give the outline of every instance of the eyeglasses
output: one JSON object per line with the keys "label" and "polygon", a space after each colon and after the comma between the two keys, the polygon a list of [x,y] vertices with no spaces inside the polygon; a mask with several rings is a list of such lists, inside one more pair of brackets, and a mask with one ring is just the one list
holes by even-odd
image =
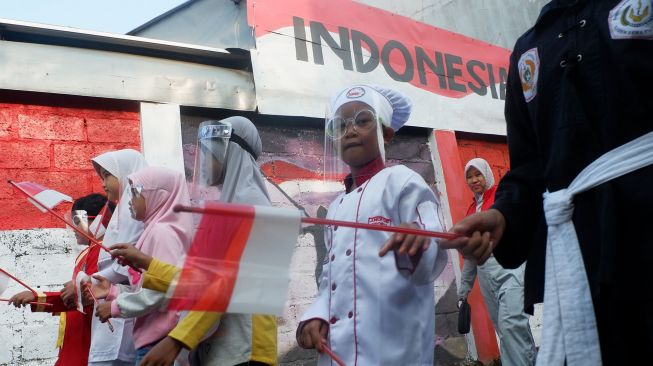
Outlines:
{"label": "eyeglasses", "polygon": [[358,111],[354,117],[346,118],[339,116],[335,116],[328,121],[326,127],[326,133],[332,140],[339,140],[346,134],[347,128],[351,125],[354,131],[359,132],[365,132],[370,130],[376,126],[376,117],[373,111],[367,110]]}

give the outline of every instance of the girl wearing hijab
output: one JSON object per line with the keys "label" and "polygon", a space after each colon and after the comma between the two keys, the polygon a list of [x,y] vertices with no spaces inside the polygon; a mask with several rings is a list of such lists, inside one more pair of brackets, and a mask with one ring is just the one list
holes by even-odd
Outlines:
{"label": "girl wearing hijab", "polygon": [[[107,247],[116,243],[126,243],[135,244],[143,231],[143,224],[131,218],[129,207],[129,190],[128,175],[136,172],[146,167],[147,163],[141,153],[132,149],[123,149],[102,154],[92,159],[92,163],[102,182],[109,201],[118,203],[106,230],[103,243]],[[133,365],[134,355],[134,347],[132,339],[133,319],[116,319],[112,321],[113,333],[106,324],[101,323],[97,317],[93,317],[91,336],[91,346],[89,354],[89,366],[120,366]],[[127,268],[121,266],[113,261],[110,255],[104,251],[100,251],[98,262],[98,275],[104,277],[115,283],[127,282],[128,278]]]}
{"label": "girl wearing hijab", "polygon": [[[268,315],[230,314],[190,311],[179,323],[158,345],[151,350],[143,360],[143,364],[151,365],[171,365],[182,348],[193,349],[192,356],[194,363],[205,366],[277,365],[277,334],[276,317]],[[269,206],[271,205],[265,184],[256,160],[262,151],[261,139],[253,123],[245,117],[236,116],[217,121],[206,121],[200,124],[197,147],[198,157],[194,172],[194,180],[198,185],[220,187],[221,191],[219,200],[223,202]],[[150,288],[165,292],[179,269],[154,256],[148,256],[128,246],[118,245],[112,248],[112,255],[122,257],[127,261],[147,270],[144,276],[144,287]]]}
{"label": "girl wearing hijab", "polygon": [[[482,265],[478,266],[472,261],[465,259],[461,277],[461,284],[458,290],[459,300],[465,300],[471,291],[477,274],[481,291],[489,314],[500,340],[500,348],[501,364],[508,366],[522,366],[533,365],[535,361],[535,345],[531,332],[528,317],[523,311],[524,297],[523,281],[524,265],[514,270],[504,269],[496,260],[493,255]],[[471,159],[466,165],[465,170],[467,184],[474,195],[474,199],[468,210],[467,215],[487,210],[493,205],[496,188],[493,173],[486,160],[479,158]]]}
{"label": "girl wearing hijab", "polygon": [[[322,349],[326,345],[348,365],[433,365],[435,334],[435,299],[433,281],[446,265],[447,257],[430,238],[334,226],[327,226],[325,230],[326,254],[317,297],[302,317],[297,330],[297,343],[304,348],[315,348],[320,352],[317,365],[324,366],[334,364]],[[345,190],[330,204],[327,219],[407,227],[439,231],[442,227],[437,213],[439,201],[431,189],[420,175],[403,165],[385,166],[385,144],[390,143],[394,133],[408,121],[412,106],[410,100],[397,91],[376,86],[359,85],[345,88],[333,97],[326,121],[326,154],[334,153],[337,159],[332,160],[334,167],[341,161],[350,173],[344,180]],[[325,162],[332,161],[325,155]]]}
{"label": "girl wearing hijab", "polygon": [[[176,205],[190,205],[190,199],[184,176],[176,171],[160,167],[149,167],[129,176],[131,191],[130,209],[135,220],[144,222],[145,228],[135,247],[144,253],[158,258],[169,263],[177,263],[190,246],[193,228],[192,217],[189,213],[175,213],[172,208]],[[155,291],[142,289],[142,275],[129,268],[130,285],[112,285],[106,294],[106,280],[100,279],[103,283],[95,287],[98,296],[106,296],[105,302],[97,307],[96,313],[102,322],[110,318],[136,318],[133,333],[133,337],[136,350],[136,366],[147,352],[171,331],[179,320],[179,314],[175,312],[164,312],[158,311],[165,300],[165,294]]]}

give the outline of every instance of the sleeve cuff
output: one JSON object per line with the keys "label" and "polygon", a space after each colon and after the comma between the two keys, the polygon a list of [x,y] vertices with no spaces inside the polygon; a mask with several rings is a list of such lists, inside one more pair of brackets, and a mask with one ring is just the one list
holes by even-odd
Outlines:
{"label": "sleeve cuff", "polygon": [[111,302],[111,316],[115,318],[120,317],[121,313],[120,309],[117,304],[117,301],[115,300]]}

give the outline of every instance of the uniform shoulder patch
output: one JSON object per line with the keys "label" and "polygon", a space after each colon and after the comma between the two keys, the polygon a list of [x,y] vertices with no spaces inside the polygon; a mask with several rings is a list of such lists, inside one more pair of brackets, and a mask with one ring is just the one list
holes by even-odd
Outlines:
{"label": "uniform shoulder patch", "polygon": [[533,48],[521,54],[518,64],[518,69],[521,82],[522,88],[526,102],[530,102],[537,94],[537,85],[540,65],[540,61],[537,48]]}
{"label": "uniform shoulder patch", "polygon": [[653,0],[623,0],[614,7],[610,12],[608,18],[608,23],[612,39],[645,39],[649,40],[653,39]]}

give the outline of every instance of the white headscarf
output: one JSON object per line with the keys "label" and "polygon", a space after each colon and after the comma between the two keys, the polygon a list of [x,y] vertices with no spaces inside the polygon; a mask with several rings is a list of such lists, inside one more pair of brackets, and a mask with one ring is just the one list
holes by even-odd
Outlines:
{"label": "white headscarf", "polygon": [[491,189],[494,185],[494,178],[493,173],[489,164],[487,161],[481,158],[474,158],[467,163],[465,167],[465,176],[471,167],[473,167],[477,169],[484,176],[486,183],[485,190]]}
{"label": "white headscarf", "polygon": [[99,175],[99,167],[102,167],[117,178],[120,184],[120,192],[122,192],[106,231],[103,244],[108,247],[113,244],[120,243],[130,243],[135,244],[143,231],[143,223],[132,219],[128,203],[131,197],[129,190],[128,176],[148,166],[145,159],[141,153],[132,149],[125,149],[104,153],[92,159],[93,164]]}
{"label": "white headscarf", "polygon": [[[225,168],[225,177],[220,197],[220,201],[226,202],[269,206],[270,202],[264,179],[254,157],[248,152],[234,142],[230,140],[227,152]],[[262,145],[260,137],[256,128],[250,120],[244,117],[238,116],[233,116],[221,121],[231,123],[233,129],[231,133],[238,136],[246,142],[256,156],[260,155],[262,151]]]}
{"label": "white headscarf", "polygon": [[489,164],[487,161],[481,158],[474,158],[467,163],[465,167],[465,177],[471,166],[475,168],[484,176],[486,183],[484,192],[480,194],[474,194],[477,206],[475,211],[480,212],[483,202],[483,193],[494,186],[494,178],[493,173]]}

